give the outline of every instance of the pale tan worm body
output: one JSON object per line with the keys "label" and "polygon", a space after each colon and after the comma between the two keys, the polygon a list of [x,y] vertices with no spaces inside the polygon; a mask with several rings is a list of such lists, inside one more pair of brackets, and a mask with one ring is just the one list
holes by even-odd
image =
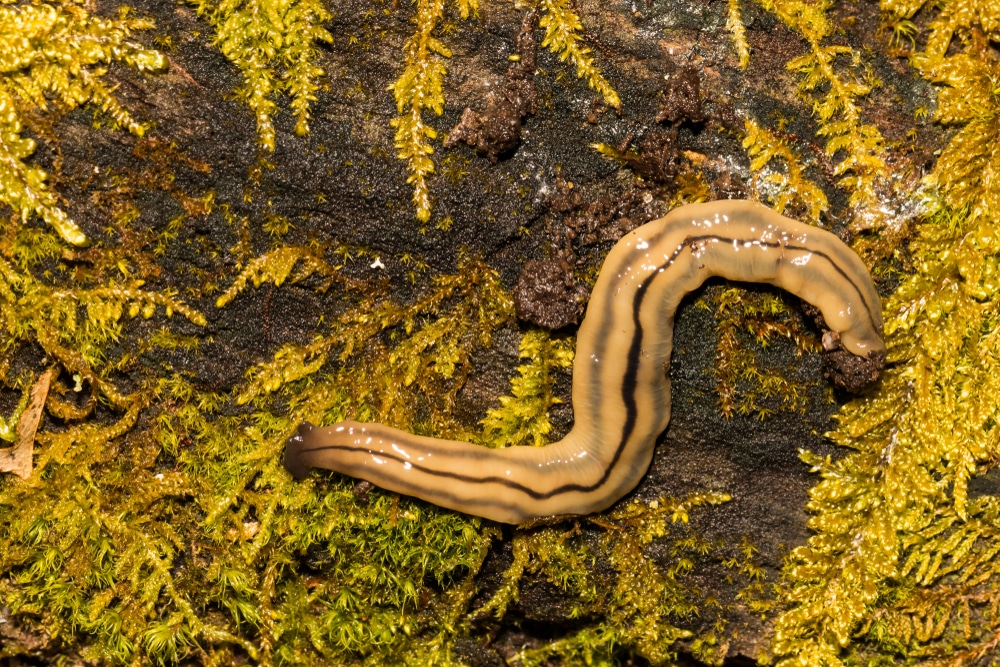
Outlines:
{"label": "pale tan worm body", "polygon": [[713,275],[737,281],[769,283],[793,293],[817,307],[848,352],[861,356],[883,353],[881,305],[867,269],[857,256],[832,233],[794,221],[756,203],[730,200],[684,206],[627,234],[608,254],[578,333],[572,390],[575,425],[565,438],[548,446],[490,449],[466,443],[418,436],[382,425],[345,421],[323,429],[304,424],[286,446],[285,466],[299,477],[315,466],[368,480],[381,487],[467,513],[512,524],[547,515],[585,514],[602,510],[634,488],[649,467],[656,439],[670,420],[670,387],[667,372],[671,351],[674,313],[684,295]]}

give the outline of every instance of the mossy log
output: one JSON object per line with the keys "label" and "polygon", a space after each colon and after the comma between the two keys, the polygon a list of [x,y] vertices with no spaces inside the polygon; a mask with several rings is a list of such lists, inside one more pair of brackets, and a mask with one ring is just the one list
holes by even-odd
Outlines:
{"label": "mossy log", "polygon": [[[0,196],[9,213],[0,236],[0,298],[6,331],[0,350],[0,437],[13,442],[36,378],[51,371],[49,398],[36,436],[32,476],[0,478],[0,658],[7,664],[214,664],[392,665],[703,664],[988,664],[997,658],[997,502],[998,344],[996,194],[1000,17],[988,2],[738,0],[395,2],[348,0],[132,1],[127,12],[100,2],[40,1],[1,7]],[[603,515],[511,529],[320,473],[297,483],[280,467],[283,442],[299,421],[367,420],[492,446],[540,444],[563,436],[573,421],[568,382],[575,326],[606,252],[625,232],[686,202],[750,197],[841,234],[869,264],[886,301],[891,369],[882,386],[857,399],[834,390],[822,378],[819,331],[795,299],[771,289],[712,282],[684,301],[677,320],[672,363],[673,413],[648,475],[634,492]]]}

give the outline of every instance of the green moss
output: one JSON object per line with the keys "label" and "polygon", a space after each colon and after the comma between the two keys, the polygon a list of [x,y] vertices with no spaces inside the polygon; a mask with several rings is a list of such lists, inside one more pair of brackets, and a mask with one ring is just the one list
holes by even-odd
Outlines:
{"label": "green moss", "polygon": [[[138,392],[123,396],[91,366],[100,362],[97,349],[131,311],[152,316],[154,307],[180,312],[197,323],[201,315],[160,293],[111,288],[55,296],[4,264],[5,317],[21,320],[22,336],[45,340],[37,331],[57,317],[63,338],[50,343],[51,354],[123,414],[109,421],[86,412],[50,397],[49,411],[73,422],[68,430],[38,436],[43,449],[34,477],[26,481],[3,480],[0,490],[0,518],[6,538],[0,548],[0,593],[20,622],[32,619],[54,639],[72,644],[85,635],[83,656],[119,664],[137,660],[168,663],[192,657],[209,664],[228,664],[236,655],[291,664],[339,664],[370,659],[375,663],[435,651],[446,657],[455,634],[446,631],[474,590],[461,582],[477,570],[494,534],[463,517],[375,491],[362,506],[346,481],[293,482],[279,463],[284,437],[304,416],[339,419],[351,413],[419,428],[412,410],[417,395],[438,397],[431,413],[447,416],[473,347],[488,342],[489,330],[510,318],[510,302],[490,271],[476,260],[465,260],[461,274],[436,279],[434,289],[408,307],[371,294],[337,324],[339,332],[315,350],[338,350],[344,360],[366,358],[367,372],[318,377],[318,364],[297,375],[274,375],[273,365],[287,360],[283,353],[254,371],[242,396],[259,404],[253,414],[225,415],[231,397],[198,390],[179,374],[148,380]],[[267,256],[270,262],[251,262],[222,302],[237,297],[247,281],[283,281],[301,263],[294,280],[311,271],[334,275],[332,267],[299,248],[282,248]],[[423,598],[429,585],[457,585],[434,602],[441,615],[427,616]],[[89,316],[84,322],[70,323],[59,297],[85,303]],[[184,338],[161,329],[146,345],[186,346]],[[279,415],[263,407],[269,394],[292,406]],[[401,356],[421,364],[389,380]],[[392,343],[393,331],[411,333]]]}
{"label": "green moss", "polygon": [[[839,460],[805,457],[824,477],[809,499],[815,536],[792,552],[786,575],[791,585],[787,596],[793,607],[777,620],[775,650],[787,656],[782,665],[839,665],[849,661],[883,665],[886,660],[941,660],[945,664],[979,664],[996,644],[995,609],[986,601],[996,586],[995,554],[1000,550],[992,526],[997,500],[993,495],[968,496],[969,479],[995,466],[997,447],[998,363],[995,268],[998,254],[996,194],[992,186],[998,104],[990,72],[994,67],[976,31],[996,37],[995,4],[953,0],[941,4],[926,41],[927,50],[914,60],[925,77],[943,84],[936,120],[963,126],[943,152],[928,182],[927,211],[910,248],[916,272],[904,280],[885,304],[887,342],[892,366],[875,394],[844,407],[831,438],[854,451]],[[897,20],[911,16],[925,3],[885,1],[883,5]],[[954,37],[968,37],[959,52],[945,56]],[[863,622],[869,642],[851,642]]]}
{"label": "green moss", "polygon": [[[513,322],[511,300],[494,269],[476,257],[464,257],[454,271],[432,278],[414,256],[399,257],[414,293],[408,298],[350,280],[343,268],[362,255],[350,249],[278,243],[255,255],[250,231],[259,227],[278,240],[292,231],[280,214],[241,219],[211,192],[187,193],[170,186],[177,149],[144,139],[136,145],[148,169],[109,176],[113,192],[95,203],[107,213],[119,247],[69,250],[67,229],[6,220],[0,229],[0,313],[7,333],[0,348],[0,381],[8,397],[0,437],[10,440],[35,375],[51,368],[57,373],[46,406],[50,421],[38,436],[37,474],[27,480],[0,479],[0,595],[18,627],[70,648],[74,657],[111,664],[197,662],[207,664],[455,664],[457,639],[481,636],[485,617],[513,618],[523,587],[542,581],[564,594],[563,612],[575,630],[519,652],[520,664],[610,664],[625,657],[668,666],[682,650],[704,664],[720,664],[736,631],[728,620],[734,609],[777,623],[773,650],[786,665],[985,663],[996,645],[1000,507],[995,496],[969,493],[969,481],[997,466],[998,371],[996,142],[1000,109],[989,42],[999,37],[992,3],[954,0],[936,4],[884,1],[901,35],[919,9],[932,16],[924,52],[913,62],[941,91],[935,119],[957,129],[926,184],[927,212],[910,247],[913,269],[886,304],[891,369],[877,392],[844,408],[831,438],[848,451],[843,457],[803,456],[823,476],[809,498],[814,536],[790,554],[778,600],[750,541],[716,545],[685,524],[689,514],[719,511],[723,493],[627,504],[603,515],[514,533],[512,563],[487,601],[477,599],[477,573],[499,532],[482,522],[379,491],[355,492],[350,480],[319,475],[294,484],[279,464],[283,440],[301,419],[366,419],[445,437],[480,437],[455,417],[455,398],[494,331]],[[248,370],[244,385],[218,394],[169,367],[161,352],[199,353],[204,315],[153,278],[191,216],[212,216],[231,231],[235,275],[196,275],[197,295],[216,294],[218,308],[233,308],[260,284],[335,292],[340,299],[307,343],[285,346]],[[827,3],[760,2],[806,40],[810,53],[793,63],[852,206],[855,229],[871,232],[873,257],[890,257],[891,216],[868,229],[885,146],[862,111],[872,81],[858,52],[838,44]],[[773,296],[713,290],[707,303],[719,313],[719,377],[723,413],[802,409],[801,394],[779,371],[759,373],[753,347],[776,335],[791,338],[800,351],[813,348]],[[484,441],[542,443],[548,438],[553,376],[571,361],[571,342],[528,330],[510,395],[486,416]],[[749,123],[745,145],[774,202],[817,219],[826,196],[804,177],[802,158],[781,133]],[[316,83],[314,43],[324,35],[304,33],[296,55],[247,66],[247,84],[271,77],[270,92],[247,100],[268,124],[284,79],[303,128]],[[4,8],[66,27],[66,44],[106,29],[112,42],[145,25],[126,17],[97,21],[76,4],[36,4]],[[547,44],[590,67],[567,6],[552,5]],[[142,231],[143,211],[129,199],[144,187],[168,193],[179,210],[160,231]],[[738,593],[735,600],[714,600],[696,584],[711,567],[720,568]],[[45,82],[46,53],[31,42],[17,53],[36,59],[3,73]],[[203,5],[220,36],[251,4]],[[99,84],[98,65],[146,52],[130,43],[109,55],[97,39],[99,57],[79,69]],[[416,26],[415,41],[426,32],[425,64],[445,57],[429,41],[446,26],[439,18]],[[685,170],[681,198],[705,197],[700,172]],[[233,50],[273,39],[269,34],[233,33]],[[739,48],[738,2],[729,2],[730,20]],[[17,150],[30,148],[16,128],[5,135]],[[28,650],[12,640],[0,649],[5,658]],[[313,27],[327,20],[313,7]],[[26,370],[17,363],[45,357]],[[448,174],[461,181],[460,162]],[[413,111],[413,94],[399,113]]]}
{"label": "green moss", "polygon": [[[247,288],[249,281],[257,288],[264,282],[270,282],[279,287],[287,280],[291,283],[296,283],[314,274],[319,274],[326,278],[321,291],[326,292],[337,273],[337,268],[329,264],[309,248],[284,246],[263,254],[253,260],[242,270],[233,283],[216,301],[216,308],[223,308]],[[298,271],[291,273],[298,266]]]}
{"label": "green moss", "polygon": [[[743,145],[751,159],[750,169],[755,175],[755,188],[776,211],[801,219],[815,225],[819,224],[821,215],[829,209],[827,197],[817,185],[804,176],[800,157],[792,150],[787,141],[759,125],[753,119],[745,122]],[[784,167],[784,171],[776,169],[771,163],[780,162]]]}
{"label": "green moss", "polygon": [[142,71],[159,71],[165,68],[166,60],[159,52],[146,49],[128,39],[132,32],[153,28],[152,22],[131,17],[125,7],[116,19],[103,19],[92,15],[80,4],[71,0],[64,1],[0,7],[0,165],[0,201],[14,209],[25,220],[36,214],[56,230],[65,241],[77,245],[87,244],[87,238],[59,204],[58,197],[48,184],[49,175],[42,169],[25,161],[35,153],[36,141],[22,135],[32,109],[47,110],[53,101],[68,110],[87,104],[99,109],[117,125],[141,136],[145,129],[113,96],[113,87],[104,82],[104,65],[121,62]]}
{"label": "green moss", "polygon": [[[819,342],[802,328],[801,323],[792,318],[782,298],[771,292],[749,292],[741,288],[726,287],[711,290],[708,299],[718,321],[715,363],[713,367],[721,412],[728,418],[735,414],[752,415],[764,420],[778,411],[803,412],[808,404],[810,384],[789,379],[790,368],[770,368],[760,360],[759,350],[777,339],[788,339],[795,345],[797,357],[806,352],[820,352]],[[822,386],[818,378],[811,386]]]}
{"label": "green moss", "polygon": [[582,23],[571,3],[564,0],[539,0],[538,4],[542,11],[542,16],[538,24],[547,31],[541,44],[559,55],[562,60],[567,60],[577,67],[577,77],[586,79],[589,86],[597,92],[608,105],[617,109],[622,105],[617,93],[595,65],[591,51],[581,44]]}
{"label": "green moss", "polygon": [[546,332],[534,329],[524,333],[519,350],[519,357],[527,361],[518,368],[519,376],[512,380],[512,395],[500,397],[500,407],[489,411],[482,423],[484,428],[483,441],[493,447],[528,445],[540,446],[548,444],[548,435],[551,430],[548,412],[552,405],[561,402],[553,393],[554,380],[551,372],[557,369],[568,370],[572,365],[574,354],[573,339],[554,338]]}
{"label": "green moss", "polygon": [[272,118],[278,109],[274,97],[282,92],[291,98],[290,106],[296,117],[295,132],[300,135],[308,134],[312,103],[319,88],[317,81],[325,72],[317,65],[317,43],[331,43],[334,37],[321,25],[332,17],[321,0],[187,0],[215,28],[215,43],[226,57],[240,70],[245,83],[237,93],[255,114],[260,145],[270,152],[275,149],[275,130]]}

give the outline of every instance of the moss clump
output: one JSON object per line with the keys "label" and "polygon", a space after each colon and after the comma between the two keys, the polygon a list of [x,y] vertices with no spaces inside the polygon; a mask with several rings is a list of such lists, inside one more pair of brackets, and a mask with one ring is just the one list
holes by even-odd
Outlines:
{"label": "moss clump", "polygon": [[[7,345],[41,343],[60,367],[80,375],[83,400],[58,398],[75,390],[60,385],[50,395],[48,411],[66,421],[66,428],[41,434],[36,474],[26,481],[0,481],[0,520],[5,538],[0,548],[0,592],[17,622],[43,630],[52,640],[78,646],[82,658],[117,664],[195,659],[206,664],[228,664],[238,659],[289,664],[404,663],[408,656],[449,655],[456,620],[475,592],[467,580],[478,568],[494,535],[473,520],[376,491],[360,501],[347,480],[293,482],[279,463],[285,436],[305,417],[335,420],[348,416],[392,421],[406,428],[452,430],[451,407],[473,349],[489,341],[489,331],[512,317],[512,305],[494,273],[477,260],[466,259],[457,275],[440,277],[412,304],[401,304],[369,290],[336,324],[335,333],[306,350],[287,348],[253,370],[243,391],[228,396],[196,388],[181,374],[143,374],[131,393],[120,392],[110,380],[124,360],[103,358],[110,336],[132,335],[124,326],[129,315],[179,312],[198,325],[204,317],[167,294],[117,286],[82,291],[54,291],[7,263],[0,264],[0,311],[18,334]],[[312,271],[337,279],[336,269],[303,248],[277,248],[263,261],[250,262],[221,301],[237,298],[248,282],[295,280]],[[308,357],[335,353],[345,361],[342,371],[327,377]],[[187,346],[184,336],[160,331],[148,345]],[[427,407],[427,397],[435,397],[429,413],[441,422],[418,420],[417,406]],[[255,402],[253,413],[232,413],[236,400]],[[363,372],[350,372],[350,360],[364,360]],[[74,320],[80,302],[87,310],[87,319]],[[25,649],[9,644],[5,656]]]}
{"label": "moss clump", "polygon": [[316,0],[187,0],[215,28],[215,42],[221,51],[241,72],[245,83],[237,93],[255,115],[260,146],[271,152],[275,147],[275,132],[273,117],[277,110],[274,97],[283,92],[291,98],[290,106],[296,117],[295,131],[299,136],[308,134],[312,103],[319,88],[317,81],[325,73],[317,64],[317,43],[333,43],[333,36],[321,25],[332,18],[324,3]]}
{"label": "moss clump", "polygon": [[121,62],[142,71],[160,71],[166,67],[166,59],[157,51],[146,49],[129,39],[131,32],[153,28],[151,21],[130,17],[129,11],[124,8],[116,19],[104,19],[92,15],[80,4],[71,0],[0,6],[0,165],[0,201],[14,209],[24,221],[36,214],[56,230],[65,241],[75,245],[87,244],[86,236],[60,206],[58,197],[49,184],[49,175],[39,167],[26,162],[36,150],[36,140],[23,136],[30,109],[47,110],[52,103],[67,111],[88,104],[100,109],[116,124],[140,136],[145,130],[113,96],[113,87],[104,82],[105,66]]}
{"label": "moss clump", "polygon": [[[170,535],[150,535],[145,532],[146,511],[166,495],[187,498],[193,489],[171,473],[154,477],[148,439],[121,452],[121,437],[135,427],[141,412],[148,407],[154,395],[141,385],[125,390],[112,377],[129,356],[108,360],[107,348],[122,337],[131,318],[178,313],[197,326],[205,324],[204,316],[175,297],[170,290],[146,291],[140,281],[109,280],[103,287],[58,287],[45,267],[51,260],[39,238],[58,244],[54,234],[18,230],[17,220],[4,224],[3,234],[7,240],[0,263],[0,312],[6,332],[2,348],[4,386],[19,387],[32,380],[30,371],[11,373],[11,360],[31,356],[31,350],[41,347],[58,379],[51,383],[45,407],[62,426],[36,435],[41,448],[32,477],[23,481],[4,479],[0,484],[0,520],[5,538],[0,547],[0,594],[15,613],[37,616],[52,637],[68,639],[78,630],[92,634],[97,644],[86,654],[120,661],[133,654],[147,623],[135,624],[138,610],[150,615],[160,593],[175,595],[164,582],[163,556],[177,547]],[[108,513],[107,498],[93,495],[96,479],[106,481],[106,490],[122,500],[117,512]],[[126,601],[116,598],[115,581],[131,581],[133,596]],[[15,266],[10,258],[19,258],[21,266]],[[16,654],[16,645],[3,650]]]}
{"label": "moss clump", "polygon": [[[291,383],[316,375],[334,354],[343,363],[352,358],[366,359],[358,368],[343,367],[333,384],[321,384],[311,390],[311,398],[294,398],[295,402],[313,402],[302,418],[328,415],[324,421],[339,421],[347,405],[355,405],[353,418],[363,421],[388,421],[402,428],[428,429],[467,435],[451,415],[457,393],[472,370],[471,357],[476,347],[490,344],[492,331],[514,317],[511,296],[500,286],[497,274],[478,259],[466,258],[457,274],[436,277],[430,290],[411,305],[403,305],[390,299],[371,296],[360,306],[336,317],[333,332],[305,345],[286,344],[268,361],[247,371],[248,383],[238,394],[238,403],[264,398]],[[263,278],[255,262],[245,268],[228,294],[250,277],[259,284]],[[426,407],[430,410],[429,422],[417,423],[416,406],[425,403],[424,396],[438,397]],[[292,267],[288,263],[275,261],[266,270],[274,281]],[[375,337],[384,330],[393,332],[396,341],[388,343]]]}
{"label": "moss clump", "polygon": [[[846,405],[831,438],[854,451],[837,461],[806,455],[824,479],[811,493],[813,539],[793,551],[786,574],[792,608],[777,620],[775,650],[786,656],[781,665],[839,665],[851,662],[915,661],[929,659],[932,664],[985,664],[996,643],[996,618],[989,591],[997,590],[995,555],[1000,549],[992,522],[998,498],[989,495],[969,496],[969,480],[996,467],[1000,354],[997,309],[998,210],[994,186],[996,129],[1000,108],[991,73],[996,69],[982,36],[998,37],[995,4],[950,0],[937,6],[923,53],[914,59],[923,76],[942,85],[936,119],[963,126],[944,150],[927,182],[926,214],[909,249],[916,272],[903,281],[885,305],[890,370],[873,397]],[[925,2],[882,2],[892,21],[908,20]],[[860,626],[869,642],[851,643]]]}
{"label": "moss clump", "polygon": [[[749,292],[742,288],[728,287],[711,290],[708,301],[714,308],[718,326],[714,371],[721,412],[727,417],[738,415],[753,415],[763,420],[779,411],[805,411],[808,401],[809,384],[788,379],[789,368],[768,368],[762,365],[758,353],[759,347],[765,347],[775,339],[787,339],[794,343],[798,357],[807,352],[819,353],[820,343],[807,333],[796,320],[792,319],[787,307],[779,295],[768,292]],[[818,378],[813,385],[818,388],[822,384]]]}
{"label": "moss clump", "polygon": [[[767,604],[754,598],[753,582],[760,582],[764,572],[754,564],[754,548],[746,541],[738,552],[719,544],[711,543],[686,526],[690,515],[730,500],[725,493],[694,494],[683,500],[669,498],[648,502],[633,501],[600,517],[582,519],[583,524],[567,529],[558,527],[518,530],[513,541],[513,558],[496,593],[474,613],[478,618],[491,613],[501,618],[518,599],[520,587],[525,580],[542,578],[569,596],[560,613],[567,618],[597,618],[572,634],[517,653],[517,663],[530,667],[551,664],[554,659],[566,664],[610,664],[622,653],[640,657],[652,665],[674,665],[681,642],[705,664],[720,665],[726,653],[718,648],[728,642],[726,614],[732,607],[708,596],[689,576],[706,562],[717,560],[732,573],[727,576],[744,580],[747,599],[766,608]],[[610,573],[598,574],[589,562],[605,563]],[[697,634],[688,628],[696,616],[702,616]],[[669,558],[652,556],[667,547]]]}

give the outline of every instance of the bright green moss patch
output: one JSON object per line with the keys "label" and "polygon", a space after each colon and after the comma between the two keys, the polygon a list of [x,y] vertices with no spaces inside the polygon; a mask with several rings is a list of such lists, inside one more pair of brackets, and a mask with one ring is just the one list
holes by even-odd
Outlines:
{"label": "bright green moss patch", "polygon": [[[813,539],[793,551],[786,573],[792,609],[777,620],[774,650],[787,656],[782,665],[841,665],[846,661],[941,661],[934,664],[984,664],[997,644],[995,556],[1000,549],[995,530],[996,496],[969,496],[969,479],[994,468],[997,457],[997,370],[1000,359],[997,337],[997,209],[994,183],[996,124],[1000,107],[990,73],[996,66],[981,36],[998,37],[995,4],[953,0],[940,4],[926,40],[926,51],[913,59],[925,77],[942,84],[936,120],[961,126],[927,180],[926,214],[909,249],[915,270],[885,303],[890,369],[875,395],[844,407],[831,438],[854,451],[838,461],[805,456],[825,478],[811,493]],[[895,21],[909,19],[924,3],[882,2]],[[852,643],[860,625],[870,642]],[[958,53],[945,55],[955,37],[962,43]]]}
{"label": "bright green moss patch", "polygon": [[[108,371],[95,346],[125,332],[121,325],[126,317],[174,310],[202,325],[202,315],[164,294],[117,287],[68,293],[48,291],[28,274],[5,268],[2,310],[24,339],[42,342],[62,367],[82,375],[83,407],[57,397],[75,389],[63,386],[50,397],[49,412],[62,417],[68,426],[39,436],[42,452],[32,479],[0,481],[0,520],[5,538],[0,548],[0,594],[20,622],[31,622],[57,641],[77,647],[83,657],[118,664],[147,661],[169,663],[189,657],[210,664],[229,664],[240,655],[266,663],[314,665],[372,660],[380,665],[438,651],[445,657],[454,638],[446,610],[467,604],[473,590],[461,582],[478,570],[493,535],[465,517],[377,492],[359,501],[347,480],[293,482],[279,462],[284,440],[301,418],[369,417],[417,427],[399,407],[415,408],[425,395],[438,397],[432,414],[446,415],[473,348],[488,341],[488,330],[510,318],[510,302],[491,271],[474,260],[466,260],[460,275],[438,278],[429,293],[409,306],[371,295],[337,323],[342,334],[326,340],[313,354],[336,350],[346,362],[365,356],[365,372],[315,377],[318,365],[289,376],[292,353],[278,353],[285,374],[273,375],[266,364],[255,371],[242,396],[259,404],[254,414],[230,414],[234,397],[199,390],[181,375],[144,378],[134,393],[124,395],[102,376]],[[304,254],[300,252],[288,263],[274,262],[268,273],[252,262],[240,280],[281,279]],[[419,377],[390,377],[399,355],[419,360]],[[262,406],[268,394],[280,394],[291,408],[278,415]],[[89,317],[75,324],[62,302],[85,303]],[[183,339],[162,330],[149,341],[172,347]],[[48,331],[64,331],[62,338],[50,341]],[[411,334],[391,342],[393,332]]]}

